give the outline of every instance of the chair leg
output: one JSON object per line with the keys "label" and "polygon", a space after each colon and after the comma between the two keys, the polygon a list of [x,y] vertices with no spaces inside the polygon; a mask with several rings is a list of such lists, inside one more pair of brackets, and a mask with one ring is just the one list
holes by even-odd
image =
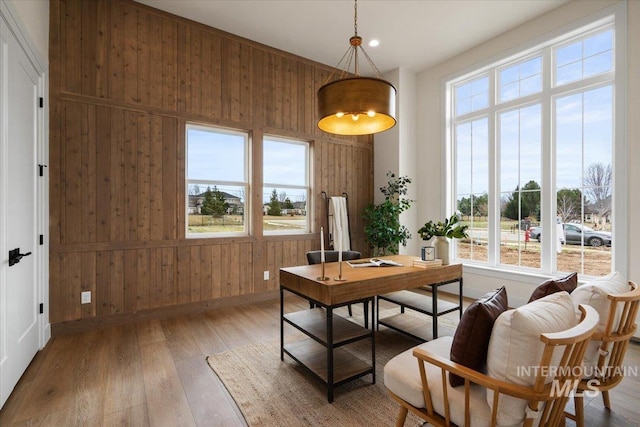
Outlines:
{"label": "chair leg", "polygon": [[575,418],[576,426],[579,427],[584,427],[584,403],[583,396],[578,396],[577,393],[574,397],[574,401],[576,420]]}
{"label": "chair leg", "polygon": [[403,427],[408,413],[408,409],[406,407],[402,406],[401,405],[400,410],[396,422],[396,427]]}
{"label": "chair leg", "polygon": [[610,410],[611,408],[609,394],[608,390],[606,390],[601,392],[604,406],[608,409]]}
{"label": "chair leg", "polygon": [[350,303],[348,306],[348,313],[351,318],[352,316],[352,307]]}

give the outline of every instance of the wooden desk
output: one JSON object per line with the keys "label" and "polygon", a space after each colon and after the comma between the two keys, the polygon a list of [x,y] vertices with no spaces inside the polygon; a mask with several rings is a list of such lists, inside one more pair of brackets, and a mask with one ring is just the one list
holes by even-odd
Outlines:
{"label": "wooden desk", "polygon": [[[345,281],[334,280],[338,275],[339,267],[338,263],[325,263],[325,275],[331,279],[324,281],[317,280],[321,273],[321,265],[310,265],[284,268],[280,269],[281,343],[281,361],[285,353],[305,367],[311,373],[327,384],[327,395],[329,403],[333,401],[333,390],[334,386],[372,373],[372,382],[375,383],[375,341],[374,337],[375,321],[375,304],[372,304],[370,330],[338,316],[333,316],[333,309],[352,303],[373,301],[377,295],[429,285],[436,289],[439,284],[459,281],[462,289],[462,266],[458,264],[426,269],[412,266],[413,256],[390,256],[386,257],[402,263],[403,267],[372,267],[354,268],[343,262],[343,276]],[[284,313],[284,290],[286,290],[307,299],[324,308],[305,310],[293,313]],[[371,339],[371,364],[356,360],[340,347],[364,339]],[[284,345],[284,326],[285,322],[309,336],[309,340]],[[437,316],[433,316],[434,324],[437,328]],[[462,292],[460,292],[460,307],[462,307]]]}

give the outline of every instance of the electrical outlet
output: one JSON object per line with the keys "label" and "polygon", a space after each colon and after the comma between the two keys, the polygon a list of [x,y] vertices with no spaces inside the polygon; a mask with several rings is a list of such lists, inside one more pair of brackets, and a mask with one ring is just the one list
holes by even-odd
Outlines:
{"label": "electrical outlet", "polygon": [[264,271],[264,280],[269,280],[270,276],[269,271]]}
{"label": "electrical outlet", "polygon": [[91,303],[91,291],[85,291],[81,292],[81,304],[87,304]]}

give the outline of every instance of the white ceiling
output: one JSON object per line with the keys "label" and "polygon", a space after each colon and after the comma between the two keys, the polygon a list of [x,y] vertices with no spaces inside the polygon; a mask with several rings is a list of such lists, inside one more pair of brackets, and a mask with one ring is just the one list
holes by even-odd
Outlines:
{"label": "white ceiling", "polygon": [[[400,67],[416,72],[424,70],[493,37],[563,4],[568,0],[359,0],[358,5],[358,34],[362,37],[368,54],[382,73]],[[141,3],[307,58],[335,67],[349,45],[349,39],[354,33],[354,2],[350,0],[136,0]],[[361,73],[365,75],[373,73],[360,58]],[[380,39],[380,46],[373,48],[365,45],[373,38]]]}

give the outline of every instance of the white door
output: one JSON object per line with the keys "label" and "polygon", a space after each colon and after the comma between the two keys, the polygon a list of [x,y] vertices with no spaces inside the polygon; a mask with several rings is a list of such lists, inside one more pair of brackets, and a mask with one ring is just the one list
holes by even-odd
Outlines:
{"label": "white door", "polygon": [[[4,22],[0,19],[2,27],[2,44],[0,64],[0,75],[2,84],[0,101],[2,150],[0,157],[1,184],[0,243],[0,271],[2,278],[0,292],[0,408],[6,400],[39,348],[39,312],[37,266],[39,247],[38,222],[38,170],[37,165],[38,133],[38,73]],[[17,249],[23,256],[15,265],[10,265],[9,251]]]}

